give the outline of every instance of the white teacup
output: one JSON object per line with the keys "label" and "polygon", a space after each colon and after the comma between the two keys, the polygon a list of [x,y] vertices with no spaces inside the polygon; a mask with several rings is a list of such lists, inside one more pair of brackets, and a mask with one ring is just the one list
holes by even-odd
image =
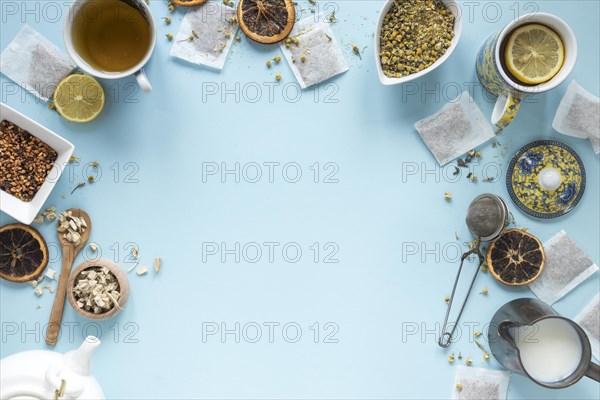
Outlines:
{"label": "white teacup", "polygon": [[146,53],[142,59],[134,66],[124,71],[114,72],[101,71],[93,66],[88,62],[79,54],[74,45],[73,38],[74,20],[77,13],[86,3],[97,2],[100,0],[75,0],[70,7],[64,22],[64,40],[67,51],[78,67],[85,72],[96,77],[106,79],[117,79],[126,77],[134,74],[140,87],[144,92],[148,93],[152,91],[152,87],[144,72],[143,68],[150,58],[154,50],[156,39],[156,30],[150,9],[144,0],[121,0],[130,5],[140,12],[148,24],[150,35],[150,44]]}

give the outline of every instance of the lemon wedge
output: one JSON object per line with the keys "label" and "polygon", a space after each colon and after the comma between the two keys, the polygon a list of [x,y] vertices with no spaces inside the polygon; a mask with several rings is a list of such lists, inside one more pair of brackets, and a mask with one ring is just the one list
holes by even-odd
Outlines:
{"label": "lemon wedge", "polygon": [[564,60],[564,48],[563,43],[559,35],[550,28],[544,25],[538,24],[527,24],[516,29],[510,36],[507,43],[505,51],[505,60],[507,68],[513,76],[524,84],[537,85],[548,81],[554,77],[562,67]]}
{"label": "lemon wedge", "polygon": [[54,93],[54,105],[57,111],[66,119],[72,122],[83,123],[91,121],[99,115],[103,108],[105,100],[105,95],[102,86],[93,78],[87,75],[79,74],[73,74],[62,80],[57,87]]}

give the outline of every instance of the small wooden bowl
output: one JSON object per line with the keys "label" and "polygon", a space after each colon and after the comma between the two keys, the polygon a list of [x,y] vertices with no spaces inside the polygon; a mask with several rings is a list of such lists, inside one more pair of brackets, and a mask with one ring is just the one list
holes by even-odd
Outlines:
{"label": "small wooden bowl", "polygon": [[97,260],[91,260],[85,261],[77,266],[70,275],[67,285],[67,296],[70,304],[80,315],[88,319],[95,320],[105,320],[117,314],[121,310],[115,306],[108,311],[100,314],[96,314],[85,310],[77,306],[77,301],[73,293],[73,289],[75,285],[75,281],[81,272],[92,267],[106,267],[116,278],[119,285],[119,291],[121,295],[118,301],[119,305],[122,309],[128,300],[130,288],[128,278],[125,272],[116,264],[110,260],[102,259]]}

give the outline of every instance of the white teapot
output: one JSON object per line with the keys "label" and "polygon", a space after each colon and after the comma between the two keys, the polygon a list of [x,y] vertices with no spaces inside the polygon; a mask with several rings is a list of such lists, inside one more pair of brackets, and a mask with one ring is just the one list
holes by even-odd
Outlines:
{"label": "white teapot", "polygon": [[100,340],[92,336],[88,336],[79,348],[63,354],[47,350],[34,350],[17,353],[0,360],[0,400],[49,399],[69,399],[104,400],[104,394],[98,382],[91,374],[91,357],[93,352],[100,344]]}

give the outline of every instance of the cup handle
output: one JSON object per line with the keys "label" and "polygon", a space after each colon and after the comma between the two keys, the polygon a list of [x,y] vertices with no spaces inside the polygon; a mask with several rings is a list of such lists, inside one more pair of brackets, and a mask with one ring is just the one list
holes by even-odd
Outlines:
{"label": "cup handle", "polygon": [[598,382],[600,382],[600,367],[599,365],[592,362],[590,362],[589,366],[585,374],[588,377]]}
{"label": "cup handle", "polygon": [[497,127],[496,133],[498,133],[512,122],[516,115],[520,107],[521,99],[510,94],[506,95],[502,93],[498,98],[493,109],[491,121]]}
{"label": "cup handle", "polygon": [[135,77],[138,83],[138,84],[143,91],[145,93],[149,93],[152,91],[152,87],[143,69],[141,69],[135,73]]}

